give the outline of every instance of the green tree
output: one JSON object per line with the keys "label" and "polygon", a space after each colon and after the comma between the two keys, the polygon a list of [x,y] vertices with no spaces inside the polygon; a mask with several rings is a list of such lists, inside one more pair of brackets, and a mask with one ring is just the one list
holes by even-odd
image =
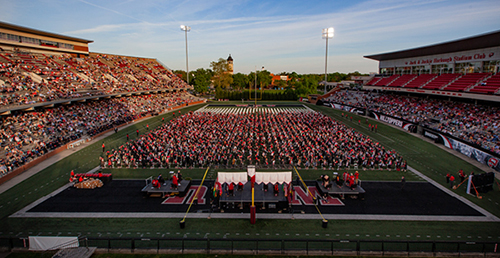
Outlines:
{"label": "green tree", "polygon": [[247,77],[248,83],[248,85],[247,83],[249,89],[255,89],[256,77],[256,76],[255,72],[251,72]]}
{"label": "green tree", "polygon": [[277,87],[279,89],[285,88],[287,84],[286,81],[280,80],[276,80],[274,84],[276,88]]}
{"label": "green tree", "polygon": [[233,75],[233,82],[231,85],[232,88],[237,90],[241,90],[247,87],[247,86],[249,82],[249,77],[246,76],[246,75],[239,73]]}
{"label": "green tree", "polygon": [[192,75],[190,83],[192,83],[194,88],[197,92],[202,93],[207,92],[211,83],[212,73],[213,72],[209,69],[198,68],[196,71],[192,72],[191,71]]}
{"label": "green tree", "polygon": [[213,61],[209,64],[213,72],[212,80],[215,86],[216,87],[227,88],[231,85],[233,81],[233,77],[232,76],[229,72],[229,65],[225,59],[221,58],[220,57],[218,61]]}
{"label": "green tree", "polygon": [[296,88],[298,82],[299,82],[300,77],[295,71],[289,74],[288,75],[289,81],[288,79],[287,84],[289,87]]}
{"label": "green tree", "polygon": [[262,88],[262,87],[265,88],[271,84],[272,80],[272,76],[271,76],[269,71],[265,70],[262,71],[258,71],[257,74],[257,78],[259,87]]}
{"label": "green tree", "polygon": [[186,76],[186,71],[182,70],[174,70],[171,72],[179,76],[180,76],[181,79],[185,81],[186,81],[187,77]]}
{"label": "green tree", "polygon": [[302,78],[302,85],[304,88],[306,94],[315,94],[317,91],[317,87],[320,79],[319,78],[317,75],[313,75],[309,74],[310,75],[304,75]]}

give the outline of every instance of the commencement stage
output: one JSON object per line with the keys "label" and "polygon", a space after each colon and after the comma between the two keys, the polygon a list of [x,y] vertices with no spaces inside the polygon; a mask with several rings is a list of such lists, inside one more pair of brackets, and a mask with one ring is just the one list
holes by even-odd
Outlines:
{"label": "commencement stage", "polygon": [[147,179],[146,181],[146,185],[143,187],[141,191],[150,197],[163,197],[163,198],[168,196],[177,195],[182,197],[186,195],[187,191],[190,189],[191,185],[191,181],[187,180],[182,180],[180,183],[177,188],[173,188],[172,185],[172,180],[166,180],[164,184],[160,184],[160,188],[157,188],[152,185],[152,181]]}
{"label": "commencement stage", "polygon": [[[282,184],[280,184],[278,188],[281,189],[275,193],[274,189],[274,185],[270,184],[269,183],[267,191],[264,187],[264,183],[260,184],[255,184],[254,195],[254,201],[257,207],[267,209],[283,209],[288,207],[289,203],[288,199],[282,189]],[[232,194],[228,191],[224,190],[220,197],[216,198],[216,202],[223,211],[225,209],[249,207],[252,203],[252,199],[251,182],[246,182],[240,190],[237,186],[235,187]]]}
{"label": "commencement stage", "polygon": [[321,181],[316,181],[316,187],[321,195],[322,196],[328,195],[333,196],[339,196],[342,200],[347,195],[353,197],[355,196],[362,200],[364,200],[366,191],[359,185],[355,186],[357,187],[353,189],[344,184],[340,187],[339,187],[333,182],[331,186],[328,189],[324,187],[321,183]]}

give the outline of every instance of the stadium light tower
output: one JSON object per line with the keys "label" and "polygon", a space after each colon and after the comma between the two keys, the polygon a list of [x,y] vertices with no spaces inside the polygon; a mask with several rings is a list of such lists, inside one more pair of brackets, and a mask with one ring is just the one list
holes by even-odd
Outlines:
{"label": "stadium light tower", "polygon": [[328,40],[329,38],[333,38],[334,34],[334,28],[332,27],[328,28],[326,28],[322,30],[322,37],[326,39],[326,44],[325,63],[325,71],[324,90],[324,94],[328,93],[327,92],[326,87],[327,89],[327,67],[328,49]]}
{"label": "stadium light tower", "polygon": [[188,45],[187,36],[187,32],[189,32],[191,28],[188,26],[184,25],[180,25],[180,29],[184,31],[185,32],[185,36],[186,52],[186,68],[187,84],[189,84],[189,76],[188,59]]}

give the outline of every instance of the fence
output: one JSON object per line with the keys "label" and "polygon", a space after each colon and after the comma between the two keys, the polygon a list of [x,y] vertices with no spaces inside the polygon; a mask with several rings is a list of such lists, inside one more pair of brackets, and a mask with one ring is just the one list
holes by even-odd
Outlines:
{"label": "fence", "polygon": [[[381,240],[339,240],[287,239],[240,239],[220,238],[216,239],[204,238],[120,238],[88,237],[85,244],[110,252],[114,250],[128,250],[132,253],[136,252],[161,253],[175,252],[180,253],[222,253],[281,254],[299,254],[332,255],[342,253],[348,253],[352,255],[359,255],[373,253],[380,255],[396,253],[400,256],[409,256],[416,253],[438,254],[443,253],[460,255],[466,253],[481,255],[500,255],[500,251],[496,250],[499,242],[445,241]],[[0,237],[0,247],[10,250],[15,249],[27,249],[28,245],[26,238],[12,237]]]}

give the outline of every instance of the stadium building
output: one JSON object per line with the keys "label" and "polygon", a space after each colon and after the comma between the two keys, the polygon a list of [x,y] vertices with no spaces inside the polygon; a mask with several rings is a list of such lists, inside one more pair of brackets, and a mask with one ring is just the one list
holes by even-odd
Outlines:
{"label": "stadium building", "polygon": [[365,84],[365,89],[373,90],[399,91],[404,92],[437,95],[500,102],[500,59],[500,30],[490,33],[432,45],[392,52],[363,56],[379,62],[378,74]]}
{"label": "stadium building", "polygon": [[94,42],[91,40],[87,40],[38,30],[24,27],[3,22],[0,22],[0,47],[3,49],[29,49],[33,52],[44,52],[42,53],[53,52],[71,54],[72,56],[79,57],[83,55],[88,56],[89,54],[89,48],[88,44]]}

